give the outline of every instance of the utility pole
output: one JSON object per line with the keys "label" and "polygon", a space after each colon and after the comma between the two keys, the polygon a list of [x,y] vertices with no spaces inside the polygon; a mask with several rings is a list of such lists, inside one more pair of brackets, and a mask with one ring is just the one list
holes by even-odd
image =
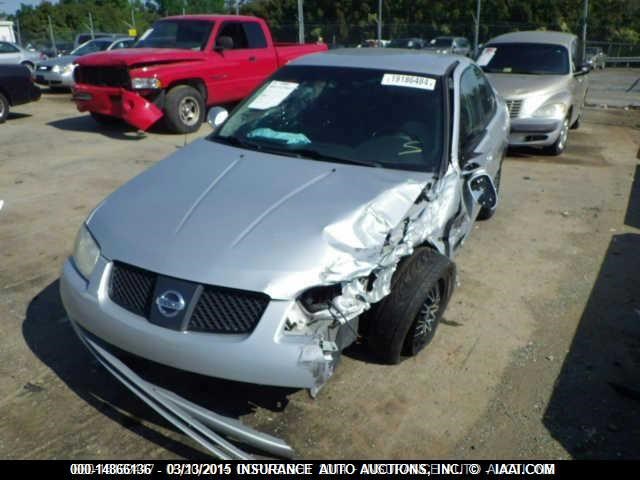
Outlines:
{"label": "utility pole", "polygon": [[303,0],[298,0],[298,12],[299,34],[299,44],[303,44],[305,40],[304,24],[303,11]]}
{"label": "utility pole", "polygon": [[477,0],[476,16],[475,21],[475,25],[474,48],[474,57],[477,57],[478,53],[479,39],[480,13],[481,15],[481,0]]}
{"label": "utility pole", "polygon": [[136,29],[135,17],[134,12],[134,7],[132,7],[131,10],[131,21],[132,29]]}
{"label": "utility pole", "polygon": [[89,23],[91,38],[94,39],[94,30],[92,14],[93,13],[89,12]]}
{"label": "utility pole", "polygon": [[584,9],[582,23],[582,34],[581,57],[581,63],[585,63],[586,53],[587,29],[588,12],[589,6],[589,0],[584,0]]}
{"label": "utility pole", "polygon": [[240,10],[239,6],[240,2],[239,0],[235,0],[235,14],[238,15],[240,14]]}
{"label": "utility pole", "polygon": [[48,14],[48,22],[50,38],[51,43],[55,57],[58,53],[54,35],[52,23],[50,14],[49,16]]}
{"label": "utility pole", "polygon": [[378,46],[381,47],[382,45],[382,0],[378,0],[378,11],[377,34]]}
{"label": "utility pole", "polygon": [[20,23],[19,17],[16,17],[17,39],[19,45],[22,46],[21,32]]}

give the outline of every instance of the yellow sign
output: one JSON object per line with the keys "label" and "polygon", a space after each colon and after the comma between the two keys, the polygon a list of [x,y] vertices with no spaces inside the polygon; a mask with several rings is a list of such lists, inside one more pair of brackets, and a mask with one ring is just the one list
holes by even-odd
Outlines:
{"label": "yellow sign", "polygon": [[132,37],[136,37],[137,35],[137,30],[135,29],[129,29],[128,31],[128,35]]}

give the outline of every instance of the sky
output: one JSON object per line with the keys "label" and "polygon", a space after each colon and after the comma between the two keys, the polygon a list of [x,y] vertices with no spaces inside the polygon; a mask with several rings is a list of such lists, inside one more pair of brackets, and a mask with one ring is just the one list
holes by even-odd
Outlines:
{"label": "sky", "polygon": [[[40,0],[0,0],[0,11],[2,11],[9,14],[13,14],[20,6],[20,4],[37,5],[42,1]],[[53,3],[57,2],[54,0],[49,0]]]}

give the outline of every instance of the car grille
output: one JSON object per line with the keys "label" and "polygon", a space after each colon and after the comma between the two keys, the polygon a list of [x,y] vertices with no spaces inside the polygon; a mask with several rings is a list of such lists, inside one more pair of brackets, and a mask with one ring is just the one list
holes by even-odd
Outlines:
{"label": "car grille", "polygon": [[74,79],[76,83],[80,83],[101,86],[114,87],[129,88],[130,82],[129,72],[126,68],[118,67],[98,67],[78,66],[74,72]]}
{"label": "car grille", "polygon": [[521,100],[506,100],[506,104],[508,108],[509,112],[511,118],[516,118],[519,116],[523,101]]}
{"label": "car grille", "polygon": [[269,303],[269,296],[259,293],[226,289],[217,287],[206,287],[200,297],[190,320],[188,329],[194,331],[218,333],[249,333],[254,329]]}
{"label": "car grille", "polygon": [[114,262],[109,288],[109,295],[112,301],[127,310],[139,316],[148,317],[155,286],[156,275],[151,272],[118,262]]}
{"label": "car grille", "polygon": [[[270,297],[262,293],[206,285],[202,285],[203,289],[201,295],[195,299],[196,304],[192,314],[187,324],[187,330],[209,333],[249,333],[254,330],[268,305]],[[114,262],[109,287],[109,296],[113,302],[132,313],[148,319],[153,300],[157,274],[120,262]]]}

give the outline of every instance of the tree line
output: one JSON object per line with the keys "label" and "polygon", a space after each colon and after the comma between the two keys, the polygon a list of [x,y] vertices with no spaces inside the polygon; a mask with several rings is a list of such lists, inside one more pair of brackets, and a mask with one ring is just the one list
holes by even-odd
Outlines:
{"label": "tree line", "polygon": [[[8,16],[10,20],[19,21],[23,41],[44,45],[49,43],[48,21],[50,17],[56,39],[71,40],[77,33],[89,31],[91,21],[95,31],[126,33],[132,27],[142,34],[157,18],[185,13],[227,13],[235,11],[235,0],[61,0],[54,4],[45,1],[36,6],[22,4],[16,14]],[[472,38],[476,0],[383,0],[383,37],[418,36],[429,38],[438,34],[457,34]],[[492,36],[512,30],[541,29],[580,32],[583,0],[482,0],[480,37],[482,42]],[[304,18],[308,41],[322,37],[325,41],[343,44],[359,43],[366,38],[376,38],[378,0],[304,0]],[[590,39],[595,40],[640,43],[640,0],[590,0],[588,30]],[[297,0],[241,0],[240,13],[265,17],[280,40],[297,40]]]}

